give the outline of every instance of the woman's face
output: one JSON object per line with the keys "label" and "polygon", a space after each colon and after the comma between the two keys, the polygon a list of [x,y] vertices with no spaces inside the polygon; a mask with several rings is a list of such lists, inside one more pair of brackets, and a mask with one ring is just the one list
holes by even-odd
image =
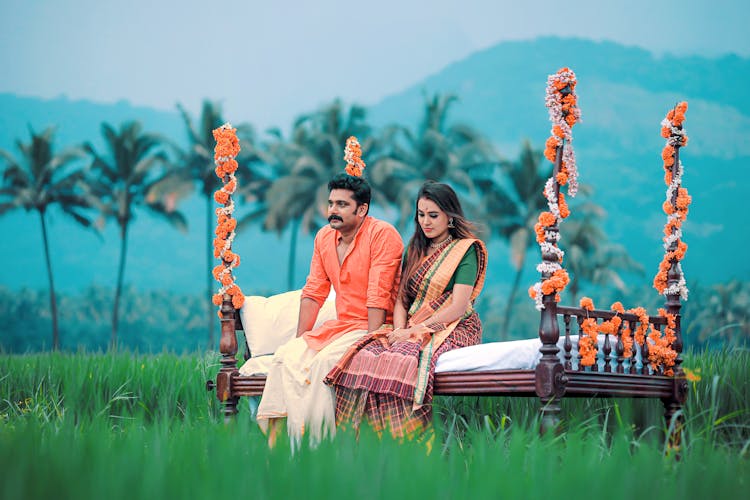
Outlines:
{"label": "woman's face", "polygon": [[441,242],[448,237],[448,217],[446,213],[440,209],[436,203],[426,198],[420,198],[417,204],[417,220],[419,225],[426,237],[434,242]]}

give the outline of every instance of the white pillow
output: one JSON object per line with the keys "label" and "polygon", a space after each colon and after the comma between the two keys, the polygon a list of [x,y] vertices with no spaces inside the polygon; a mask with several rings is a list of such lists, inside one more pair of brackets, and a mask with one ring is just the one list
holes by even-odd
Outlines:
{"label": "white pillow", "polygon": [[[267,297],[257,296],[246,296],[244,303],[240,311],[241,319],[250,352],[252,357],[273,354],[277,348],[292,339],[296,335],[301,294],[301,290],[292,291]],[[336,319],[335,300],[335,294],[332,288],[331,293],[320,310],[315,324],[316,328],[327,320]]]}
{"label": "white pillow", "polygon": [[[537,337],[530,339],[488,343],[460,348],[443,353],[437,360],[435,372],[507,370],[514,369],[534,369],[539,362],[541,355],[539,351],[541,344],[541,340]],[[597,363],[601,372],[604,368],[603,347],[605,335],[599,333],[598,338]],[[578,343],[578,335],[570,335],[572,345],[571,360],[577,367]],[[615,345],[618,339],[611,335],[610,340],[612,351],[611,356],[613,360],[611,365],[614,370],[616,360]],[[557,343],[559,349],[558,356],[564,363],[564,335],[561,335]],[[640,349],[636,354],[636,368],[641,366]]]}

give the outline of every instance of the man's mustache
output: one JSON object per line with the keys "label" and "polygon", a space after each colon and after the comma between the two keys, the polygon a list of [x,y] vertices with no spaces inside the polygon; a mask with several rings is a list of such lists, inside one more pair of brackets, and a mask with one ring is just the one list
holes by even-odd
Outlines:
{"label": "man's mustache", "polygon": [[337,220],[341,222],[343,222],[343,220],[340,216],[336,215],[331,215],[328,217],[328,221],[329,223],[333,221],[333,220]]}

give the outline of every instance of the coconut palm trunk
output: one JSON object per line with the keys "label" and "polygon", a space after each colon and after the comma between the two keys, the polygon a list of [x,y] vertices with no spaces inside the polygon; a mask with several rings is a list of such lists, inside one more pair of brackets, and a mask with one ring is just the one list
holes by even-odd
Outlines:
{"label": "coconut palm trunk", "polygon": [[508,336],[508,332],[511,321],[513,310],[514,301],[519,288],[526,258],[526,251],[520,256],[520,264],[515,274],[514,280],[508,297],[501,330],[501,340],[507,340]]}
{"label": "coconut palm trunk", "polygon": [[213,246],[212,242],[213,226],[212,213],[213,215],[213,200],[209,193],[204,193],[206,204],[206,243],[207,247],[206,252],[206,296],[208,311],[209,324],[208,346],[212,350],[215,346],[215,317],[214,306],[212,302],[213,288],[214,285],[212,273],[213,263]]}
{"label": "coconut palm trunk", "polygon": [[112,324],[112,329],[110,347],[113,351],[117,349],[118,344],[117,340],[118,336],[118,330],[119,308],[122,292],[123,285],[127,251],[127,224],[122,224],[120,234],[121,240],[120,257],[118,271],[117,283],[114,300]]}
{"label": "coconut palm trunk", "polygon": [[288,265],[288,275],[287,290],[293,290],[294,285],[295,271],[296,253],[298,236],[300,225],[300,218],[296,218],[292,220],[291,231],[290,247]]}
{"label": "coconut palm trunk", "polygon": [[60,344],[56,298],[53,275],[49,249],[48,237],[44,211],[39,210],[39,213],[42,231],[44,251],[49,284],[50,300],[50,304],[52,320],[53,337],[52,342],[54,351],[60,350]]}

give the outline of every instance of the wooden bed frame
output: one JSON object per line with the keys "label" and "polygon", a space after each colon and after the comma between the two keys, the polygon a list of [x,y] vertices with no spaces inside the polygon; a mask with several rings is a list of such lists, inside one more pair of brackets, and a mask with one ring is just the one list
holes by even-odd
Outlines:
{"label": "wooden bed frame", "polygon": [[[585,318],[596,318],[597,322],[609,320],[617,314],[611,311],[585,309],[558,305],[553,294],[544,295],[538,334],[542,344],[540,361],[535,369],[436,373],[434,381],[434,394],[444,396],[457,395],[539,397],[542,433],[558,426],[560,419],[560,400],[564,397],[598,397],[659,398],[664,404],[666,425],[672,445],[679,446],[683,415],[682,408],[688,393],[687,383],[681,365],[682,340],[680,315],[681,303],[679,294],[666,295],[666,312],[676,318],[675,340],[671,346],[677,353],[672,376],[665,375],[661,369],[654,371],[646,361],[636,366],[636,356],[640,354],[640,360],[648,360],[648,341],[640,345],[633,339],[632,359],[625,359],[623,344],[618,335],[611,339],[609,333],[604,336],[603,348],[597,357],[603,356],[603,369],[598,366],[585,367],[580,364],[580,355],[573,359],[571,335],[582,333],[580,326]],[[215,389],[227,420],[238,412],[238,399],[243,396],[261,396],[266,376],[243,376],[238,372],[236,355],[238,351],[237,332],[242,330],[239,311],[234,308],[230,296],[225,294],[221,309],[221,313],[220,368],[215,381],[209,380],[206,385],[208,390]],[[669,289],[674,290],[682,275],[677,262],[673,261],[666,278]],[[619,333],[627,321],[630,334],[633,338],[640,319],[635,314],[621,313],[622,322]],[[649,316],[649,323],[661,333],[667,323],[665,316]],[[556,346],[561,335],[559,319],[562,319],[564,343],[562,361],[558,355],[560,349]],[[553,176],[560,170],[562,146],[558,146]],[[545,263],[558,262],[557,255],[543,252],[542,258]],[[679,148],[675,148],[675,160],[671,174],[676,175],[679,162]],[[559,229],[555,225],[547,233],[557,233]],[[542,273],[543,280],[550,277]],[[245,360],[251,353],[245,352]],[[677,204],[674,196],[672,204]]]}

